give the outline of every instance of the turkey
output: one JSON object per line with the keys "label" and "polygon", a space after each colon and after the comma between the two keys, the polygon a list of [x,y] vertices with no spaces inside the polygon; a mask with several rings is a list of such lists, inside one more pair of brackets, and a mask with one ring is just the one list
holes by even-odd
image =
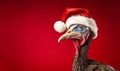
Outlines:
{"label": "turkey", "polygon": [[88,10],[87,10],[83,8],[67,8],[64,13],[62,17],[61,21],[57,21],[54,25],[55,30],[60,33],[64,32],[66,29],[66,33],[59,37],[58,42],[63,41],[61,40],[69,39],[73,41],[75,48],[76,51],[75,52],[74,60],[72,68],[73,71],[118,71],[111,66],[100,62],[98,62],[96,61],[88,58],[88,52],[89,46],[92,40],[93,39],[97,38],[98,32],[97,34],[98,28],[95,21],[91,16],[91,15]]}

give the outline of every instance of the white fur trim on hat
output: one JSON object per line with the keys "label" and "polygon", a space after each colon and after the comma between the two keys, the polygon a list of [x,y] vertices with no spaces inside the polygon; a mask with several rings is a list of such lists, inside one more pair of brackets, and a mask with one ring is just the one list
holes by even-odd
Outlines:
{"label": "white fur trim on hat", "polygon": [[59,32],[60,33],[64,32],[66,29],[66,24],[65,26],[64,22],[60,21],[56,21],[58,22],[55,22],[54,27],[55,31]]}
{"label": "white fur trim on hat", "polygon": [[82,24],[89,27],[94,34],[93,40],[94,39],[98,36],[97,35],[98,28],[94,19],[82,16],[80,16],[76,15],[78,16],[73,16],[69,17],[66,21],[66,27],[69,28],[71,26],[69,25],[76,24]]}

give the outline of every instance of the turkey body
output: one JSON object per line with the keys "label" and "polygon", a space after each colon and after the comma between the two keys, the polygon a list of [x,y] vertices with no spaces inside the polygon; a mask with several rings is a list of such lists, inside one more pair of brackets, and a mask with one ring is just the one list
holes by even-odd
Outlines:
{"label": "turkey body", "polygon": [[83,60],[83,61],[79,58],[76,57],[74,58],[73,69],[71,70],[76,71],[118,71],[116,70],[112,67],[108,65],[98,62],[95,61],[90,59]]}

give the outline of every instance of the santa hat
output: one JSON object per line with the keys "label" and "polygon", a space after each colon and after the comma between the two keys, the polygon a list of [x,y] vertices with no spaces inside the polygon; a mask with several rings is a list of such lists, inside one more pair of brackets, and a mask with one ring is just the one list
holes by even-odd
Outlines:
{"label": "santa hat", "polygon": [[72,25],[75,24],[82,24],[90,28],[93,33],[94,33],[94,37],[92,38],[96,38],[97,36],[98,27],[97,26],[95,21],[91,16],[88,10],[83,8],[67,8],[64,12],[62,17],[60,21],[55,22],[54,27],[54,28],[57,32],[61,33],[65,31],[67,29]]}

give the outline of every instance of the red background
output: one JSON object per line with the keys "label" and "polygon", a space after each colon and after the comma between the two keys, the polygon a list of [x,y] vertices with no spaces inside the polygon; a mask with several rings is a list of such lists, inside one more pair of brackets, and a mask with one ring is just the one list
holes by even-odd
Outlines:
{"label": "red background", "polygon": [[37,1],[35,0],[7,0],[9,1],[2,0],[4,1],[0,1],[0,71],[72,71],[72,65],[74,53],[74,47],[72,43],[72,41],[66,40],[58,44],[57,41],[58,37],[62,34],[60,34],[54,31],[53,26],[55,21],[60,20],[61,17],[65,8],[68,7],[81,7],[86,8],[91,11],[93,17],[96,21],[98,25],[99,29],[99,34],[97,39],[93,40],[92,44],[91,42],[91,47],[89,51],[89,57],[98,61],[106,63],[111,65],[119,70],[120,70],[120,46],[119,48],[120,42],[119,44],[120,38],[120,34],[119,30],[120,26],[120,19],[119,21],[120,13],[120,1],[118,0],[58,0],[42,0]]}

